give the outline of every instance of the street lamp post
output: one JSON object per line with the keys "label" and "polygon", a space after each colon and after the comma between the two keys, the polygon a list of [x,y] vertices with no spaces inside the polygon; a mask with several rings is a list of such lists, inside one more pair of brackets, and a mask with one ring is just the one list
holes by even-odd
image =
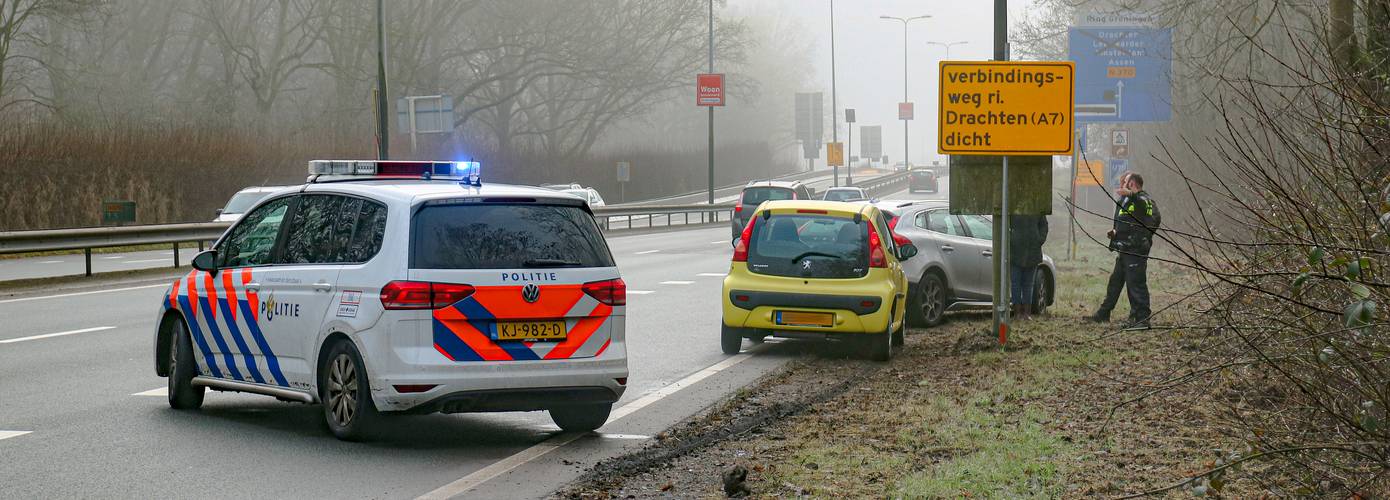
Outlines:
{"label": "street lamp post", "polygon": [[933,41],[928,41],[927,44],[937,46],[943,47],[945,50],[945,60],[951,60],[950,54],[950,50],[952,46],[959,45],[968,44],[968,41],[961,41],[946,43],[939,42]]}
{"label": "street lamp post", "polygon": [[[926,15],[904,18],[884,15],[879,17],[885,19],[896,20],[902,22],[904,31],[904,94],[903,103],[908,102],[908,27],[910,22],[914,20],[930,18],[930,15]],[[904,119],[904,155],[903,160],[905,168],[909,162],[908,158],[909,152],[908,141],[909,143],[908,126],[909,120]]]}

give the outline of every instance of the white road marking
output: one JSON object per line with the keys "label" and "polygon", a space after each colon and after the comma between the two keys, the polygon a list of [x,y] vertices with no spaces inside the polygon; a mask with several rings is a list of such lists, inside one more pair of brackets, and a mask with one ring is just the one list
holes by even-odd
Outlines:
{"label": "white road marking", "polygon": [[131,394],[133,396],[142,396],[165,397],[168,395],[167,386]]}
{"label": "white road marking", "polygon": [[700,273],[696,275],[698,276],[705,277],[723,277],[727,276],[727,273]]}
{"label": "white road marking", "polygon": [[709,243],[711,244],[729,244],[731,240],[719,240],[717,241],[713,241]]}
{"label": "white road marking", "polygon": [[117,255],[115,256],[109,256],[102,257],[100,258],[108,260],[117,259],[121,259],[126,257],[123,255]]}
{"label": "white road marking", "polygon": [[627,290],[626,294],[633,295],[642,295],[655,293],[654,291],[648,290]]}
{"label": "white road marking", "polygon": [[2,440],[19,436],[31,433],[33,431],[14,431],[0,430],[0,440]]}
{"label": "white road marking", "polygon": [[121,262],[124,264],[138,264],[142,263],[163,262],[168,262],[171,260],[167,258],[162,258],[158,259],[149,259],[128,261]]}
{"label": "white road marking", "polygon": [[0,300],[0,304],[12,303],[48,299],[90,295],[95,294],[107,293],[154,288],[169,287],[169,284],[157,284],[153,285],[149,285],[101,290],[42,296]]}
{"label": "white road marking", "polygon": [[659,283],[663,285],[689,285],[694,283],[694,281],[664,281]]}
{"label": "white road marking", "polygon": [[53,333],[10,339],[0,340],[0,344],[13,343],[63,336],[85,333],[114,329],[114,326],[103,326]]}
{"label": "white road marking", "polygon": [[634,434],[621,434],[597,433],[597,437],[604,439],[634,440],[644,440],[651,439],[653,436]]}
{"label": "white road marking", "polygon": [[49,261],[41,261],[40,264],[54,264],[63,263],[66,261],[58,260],[51,260]]}
{"label": "white road marking", "polygon": [[645,250],[647,251],[634,252],[634,255],[644,255],[648,254],[657,253],[661,251],[662,250],[655,249],[653,250]]}
{"label": "white road marking", "polygon": [[[589,434],[585,433],[561,433],[531,447],[512,455],[419,497],[419,499],[446,499],[463,494],[490,480],[513,470]],[[610,415],[609,422],[613,422],[640,410],[686,387],[692,385],[750,358],[758,347],[746,353],[733,356],[650,393],[613,411]]]}

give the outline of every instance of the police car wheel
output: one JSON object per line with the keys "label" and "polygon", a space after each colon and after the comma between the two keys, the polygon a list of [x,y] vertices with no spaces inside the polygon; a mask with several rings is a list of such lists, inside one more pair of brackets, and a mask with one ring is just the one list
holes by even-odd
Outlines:
{"label": "police car wheel", "polygon": [[607,421],[612,407],[611,403],[602,403],[599,404],[570,405],[552,408],[548,410],[553,422],[563,430],[569,432],[586,432],[594,430],[602,426]]}
{"label": "police car wheel", "polygon": [[339,341],[329,346],[329,352],[319,370],[319,385],[325,420],[331,432],[339,439],[351,441],[363,439],[377,412],[371,398],[368,378],[359,353],[351,342]]}
{"label": "police car wheel", "polygon": [[185,324],[182,320],[175,318],[169,334],[171,344],[169,349],[168,386],[167,390],[169,405],[175,409],[199,409],[204,400],[205,387],[192,385],[192,380],[197,374],[196,360],[194,360],[190,337]]}
{"label": "police car wheel", "polygon": [[721,324],[721,349],[724,354],[732,355],[740,353],[743,338],[740,329]]}

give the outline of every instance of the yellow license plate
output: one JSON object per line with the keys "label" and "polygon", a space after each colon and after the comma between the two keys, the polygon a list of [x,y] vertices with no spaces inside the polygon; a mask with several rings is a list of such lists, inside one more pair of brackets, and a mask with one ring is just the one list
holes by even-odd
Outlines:
{"label": "yellow license plate", "polygon": [[786,311],[778,311],[778,324],[792,326],[810,326],[829,327],[833,326],[833,313]]}
{"label": "yellow license plate", "polygon": [[501,322],[497,323],[498,340],[503,341],[532,340],[564,340],[566,336],[566,327],[564,321],[534,321],[530,322]]}

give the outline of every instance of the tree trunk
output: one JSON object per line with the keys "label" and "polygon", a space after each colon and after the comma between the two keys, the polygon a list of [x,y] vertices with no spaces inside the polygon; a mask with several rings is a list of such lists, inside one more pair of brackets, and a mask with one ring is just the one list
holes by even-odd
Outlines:
{"label": "tree trunk", "polygon": [[1372,70],[1382,77],[1390,77],[1390,0],[1365,0],[1366,34],[1365,48],[1369,61]]}
{"label": "tree trunk", "polygon": [[1355,31],[1355,11],[1354,0],[1329,0],[1329,48],[1338,67],[1345,71],[1355,71],[1358,48]]}

